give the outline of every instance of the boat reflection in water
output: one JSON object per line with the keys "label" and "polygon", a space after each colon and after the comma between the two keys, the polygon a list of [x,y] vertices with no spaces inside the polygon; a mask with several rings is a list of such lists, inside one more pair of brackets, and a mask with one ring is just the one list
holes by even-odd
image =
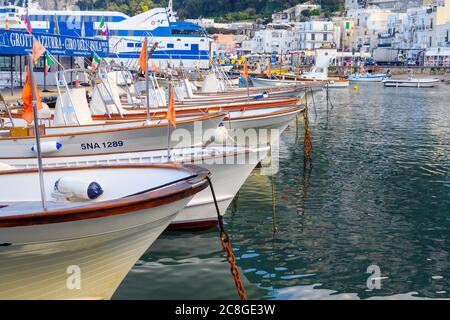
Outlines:
{"label": "boat reflection in water", "polygon": [[[112,299],[213,299],[238,299],[234,282],[230,274],[230,267],[220,244],[218,228],[209,231],[188,233],[171,231],[164,233],[142,257],[130,272],[116,292]],[[244,271],[238,268],[249,298],[260,297],[264,295],[264,290],[259,289],[257,285],[247,280]],[[236,258],[239,259],[240,253],[234,246]]]}

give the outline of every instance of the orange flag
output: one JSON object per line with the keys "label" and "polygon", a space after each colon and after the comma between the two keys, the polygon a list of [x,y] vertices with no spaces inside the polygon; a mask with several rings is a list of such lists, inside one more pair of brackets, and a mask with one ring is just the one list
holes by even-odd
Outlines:
{"label": "orange flag", "polygon": [[267,77],[270,78],[271,78],[271,65],[270,60],[267,67]]}
{"label": "orange flag", "polygon": [[169,104],[167,114],[167,119],[171,125],[175,128],[176,128],[176,116],[174,100],[174,89],[172,85],[170,85],[169,94]]}
{"label": "orange flag", "polygon": [[157,73],[161,72],[160,71],[160,70],[152,60],[152,72]]}
{"label": "orange flag", "polygon": [[247,81],[248,77],[248,71],[247,62],[244,62],[243,71],[243,76],[242,74],[243,78],[245,78]]}
{"label": "orange flag", "polygon": [[[24,111],[22,115],[22,118],[30,124],[34,121],[33,107],[32,100],[32,93],[30,77],[30,72],[28,69],[26,76],[26,78],[22,93],[22,99],[24,107],[23,106]],[[38,93],[37,86],[36,82],[34,82],[34,89],[36,101],[37,110],[43,109],[42,108],[42,106],[40,97]]]}
{"label": "orange flag", "polygon": [[39,59],[44,53],[46,50],[45,48],[38,40],[34,39],[33,41],[32,54],[32,58],[35,64],[37,64]]}
{"label": "orange flag", "polygon": [[147,70],[147,38],[145,38],[142,47],[140,55],[138,62],[138,64],[143,74],[145,74]]}

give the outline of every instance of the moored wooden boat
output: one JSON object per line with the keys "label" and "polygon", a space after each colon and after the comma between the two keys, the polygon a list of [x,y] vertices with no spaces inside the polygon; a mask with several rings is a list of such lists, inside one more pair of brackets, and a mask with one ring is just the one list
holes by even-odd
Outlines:
{"label": "moored wooden boat", "polygon": [[[92,165],[143,164],[148,163],[157,164],[174,162],[182,164],[186,163],[198,165],[210,171],[220,211],[223,216],[234,197],[253,169],[267,154],[269,147],[265,146],[256,147],[222,146],[212,146],[204,148],[183,148],[171,149],[169,154],[166,150],[96,155],[88,155],[73,157],[47,157],[43,159],[44,167],[51,168],[64,166],[75,167]],[[171,229],[203,229],[217,225],[217,216],[212,195],[208,188],[196,194],[193,198],[172,222],[170,226]],[[35,168],[37,164],[35,159],[0,159],[0,163],[4,163],[20,169]]]}
{"label": "moored wooden boat", "polygon": [[[58,126],[44,128],[46,133],[41,136],[42,144],[48,146],[43,153],[61,156],[85,154],[97,154],[136,151],[146,149],[159,149],[167,147],[167,130],[168,125],[165,119],[161,119],[149,124],[144,120],[102,123],[101,124]],[[203,133],[216,129],[223,120],[225,113],[213,113],[184,118],[179,120],[176,129],[172,130],[172,136],[182,132],[186,133],[186,139],[178,142],[177,146],[201,145],[206,138]],[[18,136],[15,128],[3,128],[0,132],[0,158],[36,157],[32,147],[35,145],[34,136],[25,134]]]}
{"label": "moored wooden boat", "polygon": [[[45,185],[47,201],[47,210],[42,210],[36,169],[0,172],[0,184],[9,186],[0,196],[0,299],[109,299],[133,265],[195,194],[207,187],[207,170],[194,166],[172,165],[134,165],[75,168],[57,168],[45,170]],[[103,192],[95,199],[78,199],[77,182],[97,183]],[[72,181],[73,193],[62,192],[61,181]]]}
{"label": "moored wooden boat", "polygon": [[297,80],[284,80],[261,78],[251,78],[253,85],[259,87],[282,86],[290,86],[288,85],[297,86],[301,86],[308,87],[311,83],[315,86],[320,86],[332,88],[340,88],[349,86],[349,81],[346,79],[337,79],[321,80],[306,78],[300,78]]}

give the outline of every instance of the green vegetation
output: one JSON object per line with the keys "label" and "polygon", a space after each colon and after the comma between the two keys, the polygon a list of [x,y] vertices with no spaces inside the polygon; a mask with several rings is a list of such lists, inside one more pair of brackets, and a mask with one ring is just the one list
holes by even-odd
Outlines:
{"label": "green vegetation", "polygon": [[[275,12],[283,10],[293,6],[297,4],[306,2],[306,0],[174,0],[174,8],[178,13],[181,18],[188,18],[211,17],[221,21],[235,21],[252,20],[264,17],[269,17]],[[82,10],[105,9],[109,10],[120,11],[130,15],[134,15],[155,7],[163,7],[167,5],[168,0],[79,0],[78,5]],[[321,3],[323,10],[310,10],[307,17],[320,14],[321,12],[328,16],[331,12],[343,10],[343,4],[344,0],[316,0],[315,3]]]}

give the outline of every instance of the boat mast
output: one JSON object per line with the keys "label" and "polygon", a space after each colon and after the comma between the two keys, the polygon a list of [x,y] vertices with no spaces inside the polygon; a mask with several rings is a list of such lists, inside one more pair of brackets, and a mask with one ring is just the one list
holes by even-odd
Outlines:
{"label": "boat mast", "polygon": [[149,78],[148,69],[149,71],[148,64],[148,39],[149,38],[145,37],[145,44],[146,48],[145,53],[145,66],[146,68],[145,72],[145,76],[146,96],[146,100],[147,118],[147,122],[151,121],[150,120],[150,110],[149,91]]}
{"label": "boat mast", "polygon": [[33,103],[36,96],[34,82],[34,77],[33,66],[34,68],[33,60],[30,54],[28,58],[29,60],[30,82],[32,95],[32,105],[34,120],[34,126],[36,145],[37,156],[40,187],[41,198],[43,210],[46,211],[47,207],[44,183],[44,176],[42,158],[40,139],[40,135],[38,119],[37,104],[36,107]]}

